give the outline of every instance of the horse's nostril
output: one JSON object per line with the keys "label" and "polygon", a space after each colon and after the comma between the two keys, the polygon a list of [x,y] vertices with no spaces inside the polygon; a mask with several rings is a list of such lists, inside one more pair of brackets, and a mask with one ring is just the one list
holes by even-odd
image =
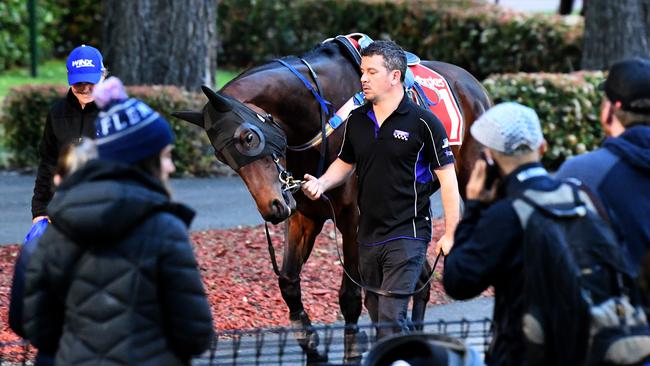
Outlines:
{"label": "horse's nostril", "polygon": [[285,210],[285,206],[280,200],[276,199],[275,198],[272,202],[272,206],[274,214],[279,217],[282,216],[283,216]]}

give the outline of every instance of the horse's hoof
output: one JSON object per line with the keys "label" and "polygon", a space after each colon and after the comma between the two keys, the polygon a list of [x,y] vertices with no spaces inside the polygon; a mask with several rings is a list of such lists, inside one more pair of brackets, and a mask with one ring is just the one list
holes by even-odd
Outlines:
{"label": "horse's hoof", "polygon": [[361,360],[363,354],[368,348],[368,337],[365,331],[359,331],[355,333],[349,333],[345,334],[344,345],[344,363],[349,364],[359,364]]}
{"label": "horse's hoof", "polygon": [[319,337],[318,333],[313,330],[310,320],[307,314],[303,310],[300,313],[294,316],[290,316],[290,321],[291,325],[294,330],[294,336],[301,347],[306,350],[314,350],[318,347],[319,343]]}
{"label": "horse's hoof", "polygon": [[[314,350],[318,347],[319,343],[319,337],[318,333],[312,330],[308,330],[306,333],[306,337],[302,340],[305,344],[306,349]],[[299,339],[298,340],[299,345],[302,341]]]}

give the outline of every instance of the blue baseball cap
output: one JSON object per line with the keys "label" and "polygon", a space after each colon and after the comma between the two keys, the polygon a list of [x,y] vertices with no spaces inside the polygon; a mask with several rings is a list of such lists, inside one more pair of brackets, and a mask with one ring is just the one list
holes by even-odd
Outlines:
{"label": "blue baseball cap", "polygon": [[82,45],[74,49],[69,55],[66,63],[68,74],[68,79],[69,85],[83,82],[87,83],[96,84],[100,81],[104,70],[103,62],[103,58],[99,50],[91,46]]}

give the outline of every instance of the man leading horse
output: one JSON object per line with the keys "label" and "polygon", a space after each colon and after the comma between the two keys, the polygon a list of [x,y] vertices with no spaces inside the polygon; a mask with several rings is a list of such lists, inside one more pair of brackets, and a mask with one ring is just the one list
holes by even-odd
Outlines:
{"label": "man leading horse", "polygon": [[[324,42],[302,56],[290,56],[251,68],[238,76],[216,93],[206,86],[202,88],[209,102],[200,111],[182,111],[173,114],[205,130],[214,148],[217,158],[237,172],[247,186],[263,218],[272,223],[286,221],[286,241],[280,267],[272,255],[272,262],[282,297],[288,306],[290,325],[296,329],[296,338],[306,355],[308,363],[324,362],[325,358],[318,349],[319,337],[311,325],[309,314],[302,301],[303,287],[300,274],[314,247],[315,240],[327,220],[334,219],[342,239],[342,263],[344,271],[339,291],[339,304],[346,326],[344,340],[344,363],[357,363],[367,344],[366,335],[356,326],[362,307],[359,270],[359,249],[357,237],[359,218],[357,174],[353,174],[339,186],[328,191],[328,200],[312,200],[303,194],[288,194],[296,180],[289,182],[288,171],[300,176],[317,173],[321,166],[328,167],[337,159],[343,140],[345,122],[337,128],[326,121],[333,109],[339,115],[345,104],[362,88],[355,50],[351,51],[340,38],[362,40],[354,34],[347,37],[337,37],[331,42]],[[478,146],[469,133],[469,127],[492,103],[480,82],[462,68],[439,61],[423,61],[417,65],[423,83],[436,80],[448,85],[448,89],[430,91],[440,97],[430,96],[422,102],[447,111],[457,102],[456,119],[439,117],[443,124],[450,122],[449,142],[454,155],[458,186],[463,188],[479,153]],[[418,172],[422,182],[414,184],[412,180],[396,187],[414,190],[418,195],[417,205],[408,207],[415,212],[417,237],[428,241],[430,237],[421,230],[430,230],[428,216],[428,195],[440,186],[433,172],[437,166],[421,165],[418,171],[414,161],[410,168]],[[391,295],[405,296],[413,292],[413,322],[422,322],[429,295],[426,279],[430,268],[426,262],[420,278],[424,284],[422,291],[391,291]],[[404,142],[403,147],[415,142],[419,135],[407,129],[395,127],[394,139]],[[437,149],[447,148],[442,134],[435,142]],[[394,82],[401,89],[402,70]],[[371,82],[367,95],[371,98],[375,83]],[[392,123],[389,117],[383,129],[389,128]],[[457,219],[447,218],[451,227]],[[422,149],[422,158],[431,151]],[[392,198],[376,197],[392,203]],[[408,210],[396,209],[401,215]],[[374,292],[387,293],[375,287]],[[397,154],[386,158],[400,158]]]}
{"label": "man leading horse", "polygon": [[302,190],[310,199],[318,199],[325,192],[343,183],[356,171],[358,177],[360,220],[358,231],[359,269],[362,282],[369,288],[377,288],[382,291],[366,290],[364,303],[373,322],[378,325],[377,334],[378,338],[407,329],[407,309],[409,297],[404,295],[386,296],[381,293],[407,294],[413,291],[421,273],[432,231],[429,196],[440,188],[445,217],[445,233],[436,244],[435,253],[448,253],[453,244],[453,233],[459,218],[460,198],[452,153],[444,126],[432,113],[417,106],[405,93],[403,83],[407,65],[405,52],[392,41],[376,41],[361,51],[361,82],[366,104],[352,112],[347,122],[342,147],[338,157],[319,179],[306,173]]}

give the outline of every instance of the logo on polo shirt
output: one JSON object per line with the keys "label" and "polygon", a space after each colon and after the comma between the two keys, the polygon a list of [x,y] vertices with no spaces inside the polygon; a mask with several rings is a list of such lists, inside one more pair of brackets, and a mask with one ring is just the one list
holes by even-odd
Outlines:
{"label": "logo on polo shirt", "polygon": [[394,138],[399,139],[407,142],[410,134],[408,132],[399,130],[395,129],[397,130],[394,130],[393,135]]}
{"label": "logo on polo shirt", "polygon": [[444,137],[443,142],[442,148],[444,149],[449,147],[449,142],[447,138],[445,138]]}
{"label": "logo on polo shirt", "polygon": [[71,62],[71,66],[75,68],[86,67],[95,67],[95,66],[92,59],[78,59]]}

